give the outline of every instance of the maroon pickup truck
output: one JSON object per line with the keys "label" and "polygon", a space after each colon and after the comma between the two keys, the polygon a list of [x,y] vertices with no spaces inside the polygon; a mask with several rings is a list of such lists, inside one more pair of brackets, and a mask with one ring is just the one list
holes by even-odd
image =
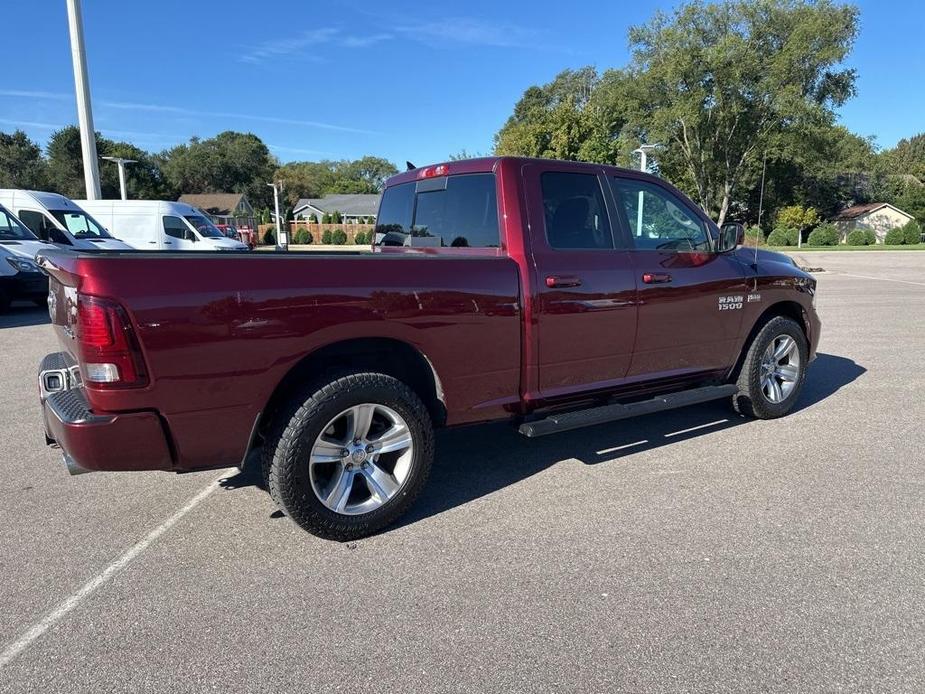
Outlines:
{"label": "maroon pickup truck", "polygon": [[591,164],[511,158],[482,158],[414,169],[389,179],[383,194],[373,247],[354,254],[286,253],[41,252],[40,263],[50,276],[50,309],[62,351],[44,358],[40,378],[46,440],[62,449],[71,472],[150,470],[186,471],[239,465],[258,448],[271,495],[290,517],[313,534],[341,540],[368,535],[394,520],[411,505],[427,479],[434,452],[433,428],[508,419],[526,436],[537,436],[725,397],[743,415],[772,419],[794,408],[821,328],[814,307],[815,280],[782,255],[741,247],[741,225],[719,228],[679,191],[650,174]]}

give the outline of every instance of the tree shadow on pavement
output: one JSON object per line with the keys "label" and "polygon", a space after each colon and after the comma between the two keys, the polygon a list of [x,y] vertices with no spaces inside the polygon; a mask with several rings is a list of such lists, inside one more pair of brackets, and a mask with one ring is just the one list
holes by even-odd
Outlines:
{"label": "tree shadow on pavement", "polygon": [[25,327],[38,325],[49,324],[50,320],[48,309],[39,307],[31,303],[14,303],[6,313],[0,314],[0,329],[9,328]]}
{"label": "tree shadow on pavement", "polygon": [[[477,425],[439,431],[437,435],[436,457],[430,479],[421,496],[407,514],[384,532],[417,522],[465,504],[536,474],[563,460],[575,459],[589,465],[613,461],[630,454],[646,451],[744,424],[751,420],[736,415],[726,399],[601,425],[536,439],[525,438],[507,423]],[[810,368],[795,412],[812,407],[862,375],[867,370],[848,358],[820,353]],[[243,472],[223,480],[221,486],[229,490],[262,485],[258,454],[251,454]]]}

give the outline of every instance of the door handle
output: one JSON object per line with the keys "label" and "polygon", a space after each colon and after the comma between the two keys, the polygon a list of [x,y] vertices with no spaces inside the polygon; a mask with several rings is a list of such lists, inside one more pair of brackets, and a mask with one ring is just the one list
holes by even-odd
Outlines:
{"label": "door handle", "polygon": [[644,273],[642,277],[643,282],[647,284],[670,283],[672,279],[671,275],[667,273]]}
{"label": "door handle", "polygon": [[563,276],[551,275],[546,277],[545,281],[548,288],[564,288],[581,286],[582,282],[581,279],[575,276]]}

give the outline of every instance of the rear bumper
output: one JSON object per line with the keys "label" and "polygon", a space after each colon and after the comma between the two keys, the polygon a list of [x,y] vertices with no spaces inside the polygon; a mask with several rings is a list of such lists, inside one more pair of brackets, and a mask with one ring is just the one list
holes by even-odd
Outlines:
{"label": "rear bumper", "polygon": [[[82,388],[76,387],[46,394],[43,389],[43,413],[46,441],[49,445],[56,444],[62,449],[68,468],[73,474],[89,471],[116,471],[169,470],[173,468],[173,461],[160,417],[155,412],[111,413],[95,413],[90,410]],[[43,364],[60,360],[61,354],[47,356]]]}

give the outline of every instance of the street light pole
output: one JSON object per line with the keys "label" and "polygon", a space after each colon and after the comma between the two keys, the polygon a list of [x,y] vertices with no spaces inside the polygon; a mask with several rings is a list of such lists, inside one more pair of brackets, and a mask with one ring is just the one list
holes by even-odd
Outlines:
{"label": "street light pole", "polygon": [[84,46],[80,0],[66,0],[77,104],[78,119],[80,131],[86,194],[88,200],[98,200],[101,196],[96,147],[89,90],[89,83]]}
{"label": "street light pole", "polygon": [[280,215],[279,196],[283,186],[282,182],[275,182],[266,184],[273,188],[274,196],[277,238],[277,250],[288,250],[288,234],[282,230]]}
{"label": "street light pole", "polygon": [[127,200],[127,192],[125,166],[127,164],[134,163],[138,160],[133,160],[110,156],[103,156],[102,159],[115,162],[118,167],[121,197],[122,200]]}
{"label": "street light pole", "polygon": [[[647,152],[655,149],[660,145],[656,144],[643,144],[632,153],[640,155],[640,171],[647,172]],[[643,213],[644,203],[644,193],[641,189],[638,194],[637,215],[636,236],[642,236]]]}

